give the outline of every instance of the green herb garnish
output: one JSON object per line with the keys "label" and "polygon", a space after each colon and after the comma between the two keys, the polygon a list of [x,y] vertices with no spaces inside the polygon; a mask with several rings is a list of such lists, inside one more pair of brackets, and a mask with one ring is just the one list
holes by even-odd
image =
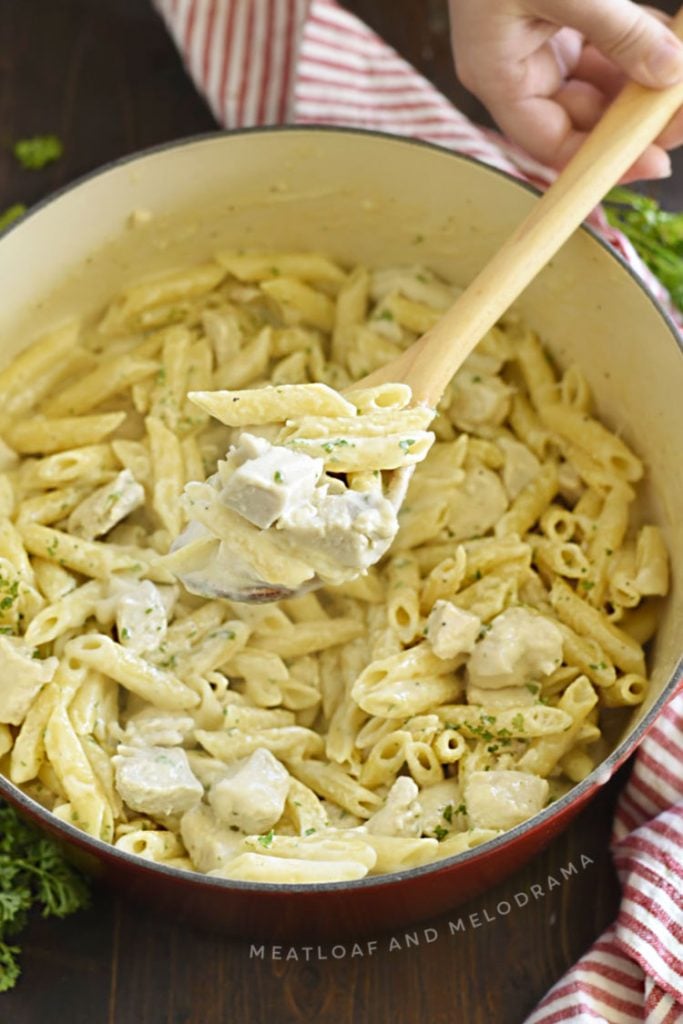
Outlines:
{"label": "green herb garnish", "polygon": [[347,440],[342,438],[340,438],[324,442],[321,446],[326,453],[330,453],[336,448],[340,447],[355,446]]}
{"label": "green herb garnish", "polygon": [[5,229],[16,220],[20,218],[26,211],[27,207],[23,204],[19,203],[15,203],[0,214],[0,231]]}
{"label": "green herb garnish", "polygon": [[43,916],[63,917],[89,905],[89,892],[85,880],[64,858],[57,845],[21,819],[13,809],[0,800],[0,992],[7,991],[15,985],[21,972],[17,957],[21,949],[11,941],[24,927],[27,922],[29,910],[36,905],[41,908]]}
{"label": "green herb garnish", "polygon": [[0,599],[0,612],[6,611],[12,607],[18,598],[19,594],[19,581],[0,576],[0,592],[3,596]]}
{"label": "green herb garnish", "polygon": [[257,842],[264,848],[269,848],[272,844],[274,833],[273,828],[269,832],[264,835],[259,835],[257,838]]}
{"label": "green herb garnish", "polygon": [[683,213],[673,213],[663,210],[655,200],[630,189],[618,187],[609,192],[604,202],[604,209],[609,223],[623,232],[629,239],[644,262],[668,290],[675,305],[683,311]]}
{"label": "green herb garnish", "polygon": [[54,134],[47,134],[19,140],[13,145],[13,155],[25,170],[40,170],[50,163],[59,159],[63,153],[63,145],[60,139]]}

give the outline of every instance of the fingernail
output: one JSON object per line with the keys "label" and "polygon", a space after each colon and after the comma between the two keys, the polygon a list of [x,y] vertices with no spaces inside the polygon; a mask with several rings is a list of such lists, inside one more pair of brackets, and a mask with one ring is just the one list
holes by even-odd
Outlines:
{"label": "fingernail", "polygon": [[666,162],[662,161],[662,164],[658,174],[658,179],[664,179],[672,177],[672,164],[670,158],[667,153],[666,158]]}
{"label": "fingernail", "polygon": [[655,164],[647,175],[645,180],[658,180],[670,178],[672,174],[672,167],[671,160],[668,154],[664,152],[660,152],[657,156]]}
{"label": "fingernail", "polygon": [[674,37],[665,37],[649,54],[646,61],[646,69],[655,82],[663,86],[675,84],[683,79],[683,44]]}

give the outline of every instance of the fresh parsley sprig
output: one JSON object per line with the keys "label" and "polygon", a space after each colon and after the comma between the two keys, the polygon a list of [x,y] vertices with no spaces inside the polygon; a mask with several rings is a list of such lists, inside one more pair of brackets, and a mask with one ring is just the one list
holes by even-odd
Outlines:
{"label": "fresh parsley sprig", "polygon": [[15,203],[3,211],[0,211],[0,232],[6,228],[25,213],[27,208],[23,203]]}
{"label": "fresh parsley sprig", "polygon": [[7,991],[15,985],[20,973],[18,958],[20,949],[12,940],[26,925],[30,908],[37,906],[41,908],[43,916],[63,917],[89,905],[89,888],[83,876],[65,859],[57,845],[19,817],[15,810],[0,799],[0,992]]}
{"label": "fresh parsley sprig", "polygon": [[683,311],[683,213],[674,213],[663,210],[656,200],[624,187],[616,187],[609,192],[603,204],[608,221],[627,236],[642,259],[668,290],[676,307]]}
{"label": "fresh parsley sprig", "polygon": [[64,147],[60,139],[55,134],[45,134],[17,140],[11,148],[16,159],[25,170],[41,170],[49,164],[56,161],[62,156]]}

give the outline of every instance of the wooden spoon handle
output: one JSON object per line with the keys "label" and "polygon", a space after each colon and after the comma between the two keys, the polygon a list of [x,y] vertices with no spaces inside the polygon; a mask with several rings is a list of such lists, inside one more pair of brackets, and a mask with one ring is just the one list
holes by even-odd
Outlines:
{"label": "wooden spoon handle", "polygon": [[[631,82],[626,85],[568,165],[502,247],[438,323],[399,357],[367,378],[368,383],[403,380],[411,385],[415,401],[435,407],[452,377],[477,344],[595,207],[664,128],[683,103],[683,82],[659,91]],[[677,35],[683,39],[683,11],[682,7],[671,25]]]}

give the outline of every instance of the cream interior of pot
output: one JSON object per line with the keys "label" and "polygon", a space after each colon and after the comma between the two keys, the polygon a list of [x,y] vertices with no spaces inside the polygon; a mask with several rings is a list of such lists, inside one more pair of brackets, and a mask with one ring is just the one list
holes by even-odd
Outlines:
{"label": "cream interior of pot", "polygon": [[[73,317],[92,315],[125,284],[208,257],[216,248],[315,248],[348,263],[364,262],[370,265],[425,264],[456,283],[466,285],[537,199],[527,189],[489,169],[433,148],[384,137],[326,130],[292,130],[216,136],[163,149],[106,170],[48,203],[0,241],[0,365],[43,330]],[[646,703],[634,712],[636,724],[669,681],[681,653],[683,534],[676,515],[683,511],[683,477],[680,454],[683,435],[683,357],[671,329],[650,298],[622,265],[585,231],[577,233],[522,297],[518,307],[562,365],[578,361],[594,391],[598,414],[643,456],[648,468],[644,499],[667,535],[674,566],[672,595],[663,606],[660,629],[650,657],[653,684]]]}

